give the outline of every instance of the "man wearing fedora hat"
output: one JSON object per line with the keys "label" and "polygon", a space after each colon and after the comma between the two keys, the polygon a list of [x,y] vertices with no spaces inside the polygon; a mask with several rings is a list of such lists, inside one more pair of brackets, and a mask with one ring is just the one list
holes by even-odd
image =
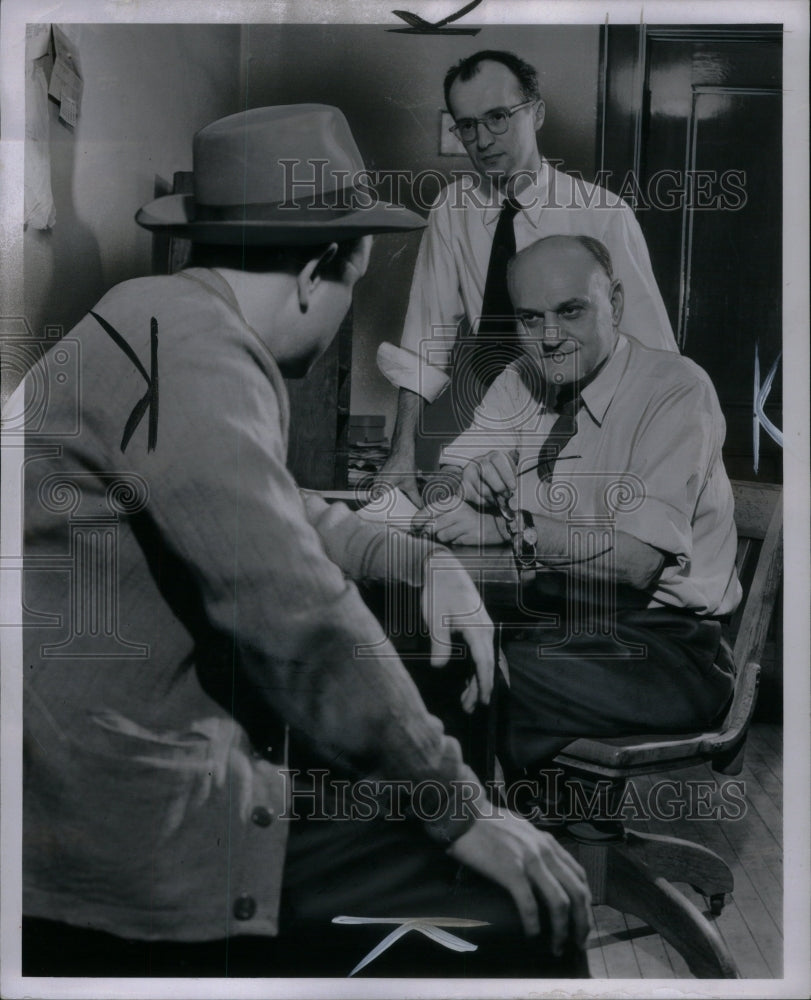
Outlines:
{"label": "man wearing fedora hat", "polygon": [[[398,206],[367,203],[345,180],[364,167],[348,126],[335,107],[301,105],[250,110],[210,124],[194,137],[194,195],[161,198],[140,210],[136,220],[148,229],[181,234],[194,241],[193,266],[179,274],[129,280],[111,290],[69,334],[81,357],[80,422],[74,433],[75,396],[54,379],[25,470],[24,778],[23,973],[30,975],[344,975],[380,938],[378,925],[423,917],[421,927],[370,966],[373,975],[583,975],[589,896],[583,871],[554,840],[489,801],[454,741],[428,712],[398,656],[349,579],[399,581],[421,590],[435,666],[447,662],[449,632],[458,631],[470,649],[476,672],[462,695],[466,705],[489,698],[493,675],[492,628],[468,576],[442,546],[363,522],[345,507],[302,496],[285,467],[288,412],[283,376],[303,375],[332,340],[368,262],[372,234],[419,228],[423,220]],[[289,160],[319,163],[319,179],[308,201],[285,188]],[[327,774],[338,769],[352,785],[352,809],[343,809]],[[290,740],[318,767],[305,774],[286,768]],[[70,551],[68,572],[41,572],[40,567]],[[29,405],[38,384],[35,371],[20,390]],[[405,789],[405,812],[393,799]],[[440,570],[442,587],[428,586]]]}

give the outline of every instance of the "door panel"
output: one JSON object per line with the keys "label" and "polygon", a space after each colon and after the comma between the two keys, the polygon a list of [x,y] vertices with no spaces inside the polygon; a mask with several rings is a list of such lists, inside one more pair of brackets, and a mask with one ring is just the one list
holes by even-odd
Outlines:
{"label": "door panel", "polygon": [[[738,199],[746,201],[735,209],[722,212],[690,211],[687,220],[685,273],[689,279],[684,298],[681,335],[683,351],[707,371],[718,388],[727,421],[726,458],[733,475],[750,474],[745,462],[752,454],[752,413],[754,358],[757,347],[763,376],[781,350],[781,175],[767,157],[750,155],[746,161],[745,186]],[[721,175],[730,159],[730,150],[780,149],[781,123],[780,92],[695,88],[693,106],[694,168]],[[773,481],[780,476],[780,451],[768,435],[761,434],[760,472]],[[765,412],[774,423],[781,426],[781,388],[779,376],[773,385]]]}
{"label": "door panel", "polygon": [[[782,477],[780,448],[761,431],[759,474],[753,468],[752,410],[756,346],[763,376],[776,358],[781,347],[782,121],[781,86],[781,34],[779,28],[607,28],[604,43],[605,96],[602,129],[603,169],[610,171],[608,184],[624,195],[635,192],[637,214],[649,247],[654,270],[682,352],[702,366],[714,381],[727,422],[726,465],[732,477],[780,482]],[[779,373],[772,387],[765,413],[777,426],[781,426],[781,391]],[[631,172],[636,186],[624,183]]]}

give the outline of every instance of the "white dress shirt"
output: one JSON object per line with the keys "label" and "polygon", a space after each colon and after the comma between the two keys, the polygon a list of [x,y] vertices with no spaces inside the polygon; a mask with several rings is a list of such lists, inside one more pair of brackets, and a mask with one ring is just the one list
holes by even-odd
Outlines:
{"label": "white dress shirt", "polygon": [[513,455],[518,473],[518,506],[528,512],[568,522],[574,529],[619,530],[671,556],[651,592],[650,606],[684,607],[700,615],[727,615],[737,607],[741,593],[735,570],[736,542],[733,496],[721,457],[726,425],[712,383],[704,371],[691,360],[668,352],[647,349],[621,333],[611,358],[582,393],[576,432],[561,449],[550,480],[540,480],[536,470],[540,449],[554,425],[556,413],[546,410],[530,387],[540,381],[528,369],[526,356],[508,367],[494,381],[476,412],[471,425],[444,450],[439,464],[461,466],[494,449]]}
{"label": "white dress shirt", "polygon": [[[417,260],[400,348],[384,341],[376,355],[381,371],[394,385],[411,390],[432,403],[450,383],[449,366],[460,322],[466,318],[475,331],[480,314],[492,243],[503,195],[471,187],[468,178],[456,181],[441,192],[432,209]],[[537,176],[515,197],[522,207],[515,217],[514,228],[517,252],[542,238],[554,235],[586,235],[602,240],[611,254],[615,276],[622,280],[625,296],[623,329],[647,346],[676,352],[676,343],[652,269],[645,241],[632,209],[613,193],[554,169],[545,159]]]}

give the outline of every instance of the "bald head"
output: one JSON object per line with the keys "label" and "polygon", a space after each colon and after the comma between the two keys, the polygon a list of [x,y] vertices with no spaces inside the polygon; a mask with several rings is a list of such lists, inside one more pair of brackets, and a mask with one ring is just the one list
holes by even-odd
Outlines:
{"label": "bald head", "polygon": [[609,251],[602,242],[592,237],[581,235],[557,235],[544,238],[532,243],[514,257],[510,263],[510,272],[527,268],[537,270],[545,266],[544,262],[558,257],[566,268],[583,271],[600,270],[610,284],[614,279],[613,267]]}
{"label": "bald head", "polygon": [[538,363],[547,382],[559,385],[582,381],[594,372],[613,351],[618,336],[617,329],[622,313],[622,285],[612,274],[610,255],[600,242],[589,237],[571,236],[551,236],[530,245],[512,259],[508,273],[509,290],[517,314],[522,321],[520,325],[524,351]]}

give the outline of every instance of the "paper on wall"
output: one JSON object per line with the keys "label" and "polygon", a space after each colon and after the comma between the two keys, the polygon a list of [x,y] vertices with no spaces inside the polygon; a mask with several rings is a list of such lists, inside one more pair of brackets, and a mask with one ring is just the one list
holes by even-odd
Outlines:
{"label": "paper on wall", "polygon": [[43,230],[53,227],[56,217],[51,181],[47,71],[50,66],[50,46],[51,30],[48,24],[28,25],[26,32],[26,70],[25,77],[27,114],[25,136],[24,225]]}
{"label": "paper on wall", "polygon": [[73,46],[65,34],[55,25],[53,31],[55,58],[47,95],[60,103],[60,119],[75,127],[79,115],[83,86],[78,63],[78,56]]}

